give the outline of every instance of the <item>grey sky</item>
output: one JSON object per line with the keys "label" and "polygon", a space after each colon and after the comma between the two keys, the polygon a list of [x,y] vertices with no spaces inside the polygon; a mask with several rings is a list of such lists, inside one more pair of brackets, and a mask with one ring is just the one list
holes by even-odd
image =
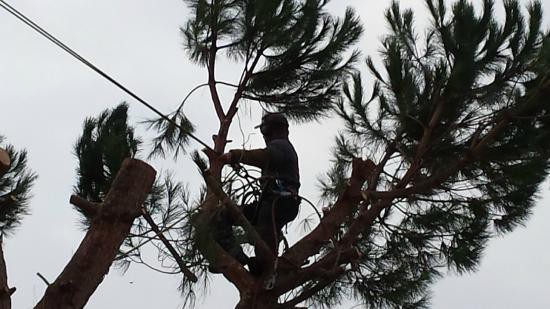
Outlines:
{"label": "grey sky", "polygon": [[[84,119],[125,100],[131,103],[131,119],[137,122],[153,115],[122,92],[27,28],[6,13],[0,10],[0,132],[13,144],[29,151],[30,165],[40,176],[35,188],[31,207],[33,214],[25,219],[15,236],[4,241],[10,284],[18,288],[13,298],[14,308],[31,308],[43,294],[45,286],[35,274],[40,272],[51,280],[55,279],[76,249],[83,235],[77,225],[77,215],[68,203],[75,177],[75,159],[71,151]],[[207,80],[204,70],[190,63],[184,53],[178,27],[185,23],[187,10],[182,0],[149,1],[143,0],[17,0],[12,4],[90,60],[163,111],[168,112],[174,109],[189,90]],[[550,308],[550,287],[547,279],[550,274],[550,209],[544,206],[550,202],[549,185],[545,184],[541,191],[542,198],[526,228],[521,228],[503,238],[493,239],[485,255],[478,273],[457,278],[453,276],[443,279],[434,286],[433,308]],[[179,278],[156,273],[139,266],[132,266],[124,277],[116,270],[112,270],[91,300],[87,308],[180,308],[182,300],[177,290]],[[325,171],[334,134],[338,129],[336,121],[293,127],[291,137],[301,155],[301,168],[304,185],[303,193],[315,201],[317,195],[315,179]],[[390,1],[332,0],[330,9],[341,15],[346,5],[354,7],[363,19],[366,32],[358,47],[366,54],[376,56],[380,37],[385,29],[382,13]],[[207,92],[201,90],[194,95],[186,107],[187,115],[198,127],[198,135],[208,141],[216,123]],[[208,296],[198,308],[232,308],[237,298],[235,289],[222,280],[213,280]],[[177,166],[179,178],[195,184],[200,180],[188,158],[182,157],[175,165],[171,160],[152,162],[159,171]],[[403,6],[417,8],[419,25],[426,22],[423,0],[401,1]],[[226,63],[220,68],[219,75],[221,80],[230,80],[233,76],[232,64]],[[246,110],[242,110],[243,130],[248,135],[257,119],[250,120]],[[232,132],[237,148],[242,140],[237,125]],[[543,0],[547,26],[550,14],[550,0]],[[252,137],[252,145],[260,146],[261,142],[257,135]]]}

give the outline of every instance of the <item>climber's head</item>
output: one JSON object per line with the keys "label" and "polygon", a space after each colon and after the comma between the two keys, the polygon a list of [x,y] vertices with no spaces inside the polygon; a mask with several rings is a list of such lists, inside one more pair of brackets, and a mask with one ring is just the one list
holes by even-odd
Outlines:
{"label": "climber's head", "polygon": [[267,113],[262,117],[262,121],[260,125],[255,128],[259,127],[262,134],[266,142],[270,141],[274,139],[284,138],[288,138],[289,133],[288,128],[289,128],[289,124],[285,116],[281,113]]}

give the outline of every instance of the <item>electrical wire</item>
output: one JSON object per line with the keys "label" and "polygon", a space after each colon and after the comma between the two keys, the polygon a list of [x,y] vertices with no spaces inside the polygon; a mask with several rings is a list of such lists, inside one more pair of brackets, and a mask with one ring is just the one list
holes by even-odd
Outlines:
{"label": "electrical wire", "polygon": [[45,30],[9,4],[3,0],[0,0],[0,6],[9,13],[51,42],[82,63],[107,80],[155,113],[165,120],[169,122],[179,129],[187,134],[191,138],[206,148],[215,152],[213,149],[200,139],[164,114],[116,80],[93,64]]}

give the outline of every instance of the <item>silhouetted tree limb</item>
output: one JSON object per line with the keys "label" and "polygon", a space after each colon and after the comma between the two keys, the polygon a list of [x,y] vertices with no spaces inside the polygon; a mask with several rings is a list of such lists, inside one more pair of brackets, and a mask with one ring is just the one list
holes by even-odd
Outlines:
{"label": "silhouetted tree limb", "polygon": [[344,192],[332,207],[325,215],[317,227],[288,250],[283,256],[283,260],[299,267],[310,256],[317,254],[322,246],[330,240],[332,236],[336,234],[339,229],[341,224],[350,216],[359,203],[363,198],[361,191],[365,182],[371,175],[376,166],[371,160],[364,161],[359,159],[353,161],[352,174],[347,187]]}
{"label": "silhouetted tree limb", "polygon": [[[122,242],[127,237],[134,220],[141,215],[141,206],[153,184],[156,172],[153,168],[141,161],[133,159],[125,159],[104,201],[95,216],[91,218],[91,225],[86,235],[72,258],[58,278],[47,288],[45,294],[35,308],[40,309],[56,309],[83,308],[100,283],[108,272]],[[86,204],[84,203],[76,203],[77,208]]]}
{"label": "silhouetted tree limb", "polygon": [[151,227],[151,228],[166,247],[172,255],[176,261],[182,273],[190,280],[197,283],[198,278],[187,268],[184,262],[181,257],[181,255],[170,243],[162,233],[162,232],[156,224],[151,216],[147,212],[143,207],[142,210],[142,214],[144,218]]}
{"label": "silhouetted tree limb", "polygon": [[11,295],[16,291],[16,287],[9,288],[7,280],[7,272],[6,265],[3,252],[3,237],[0,236],[0,309],[11,309]]}

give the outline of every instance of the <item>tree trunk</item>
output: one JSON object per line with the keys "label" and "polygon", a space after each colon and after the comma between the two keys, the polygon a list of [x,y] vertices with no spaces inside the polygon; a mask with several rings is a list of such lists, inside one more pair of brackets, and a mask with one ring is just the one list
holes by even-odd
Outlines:
{"label": "tree trunk", "polygon": [[7,271],[3,251],[3,238],[4,237],[0,236],[0,309],[11,309],[11,295],[15,292],[15,288],[9,288],[7,281]]}
{"label": "tree trunk", "polygon": [[141,215],[141,206],[152,186],[156,173],[153,168],[141,161],[133,159],[126,159],[116,177],[106,198],[104,203],[98,206],[84,201],[73,196],[70,201],[76,206],[84,208],[95,213],[89,230],[72,258],[58,278],[47,288],[45,294],[35,308],[40,309],[70,309],[83,308],[107,273],[123,241],[127,236],[134,220]]}
{"label": "tree trunk", "polygon": [[261,279],[256,286],[256,289],[244,292],[241,292],[239,302],[234,309],[279,309],[281,308],[278,302],[278,298],[273,296],[269,292],[261,287]]}
{"label": "tree trunk", "polygon": [[[9,289],[7,281],[7,270],[4,257],[3,250],[3,238],[0,234],[0,309],[11,309],[11,295],[15,292],[15,288]],[[10,158],[8,154],[4,149],[0,149],[0,177],[2,177],[9,169],[11,162]]]}

